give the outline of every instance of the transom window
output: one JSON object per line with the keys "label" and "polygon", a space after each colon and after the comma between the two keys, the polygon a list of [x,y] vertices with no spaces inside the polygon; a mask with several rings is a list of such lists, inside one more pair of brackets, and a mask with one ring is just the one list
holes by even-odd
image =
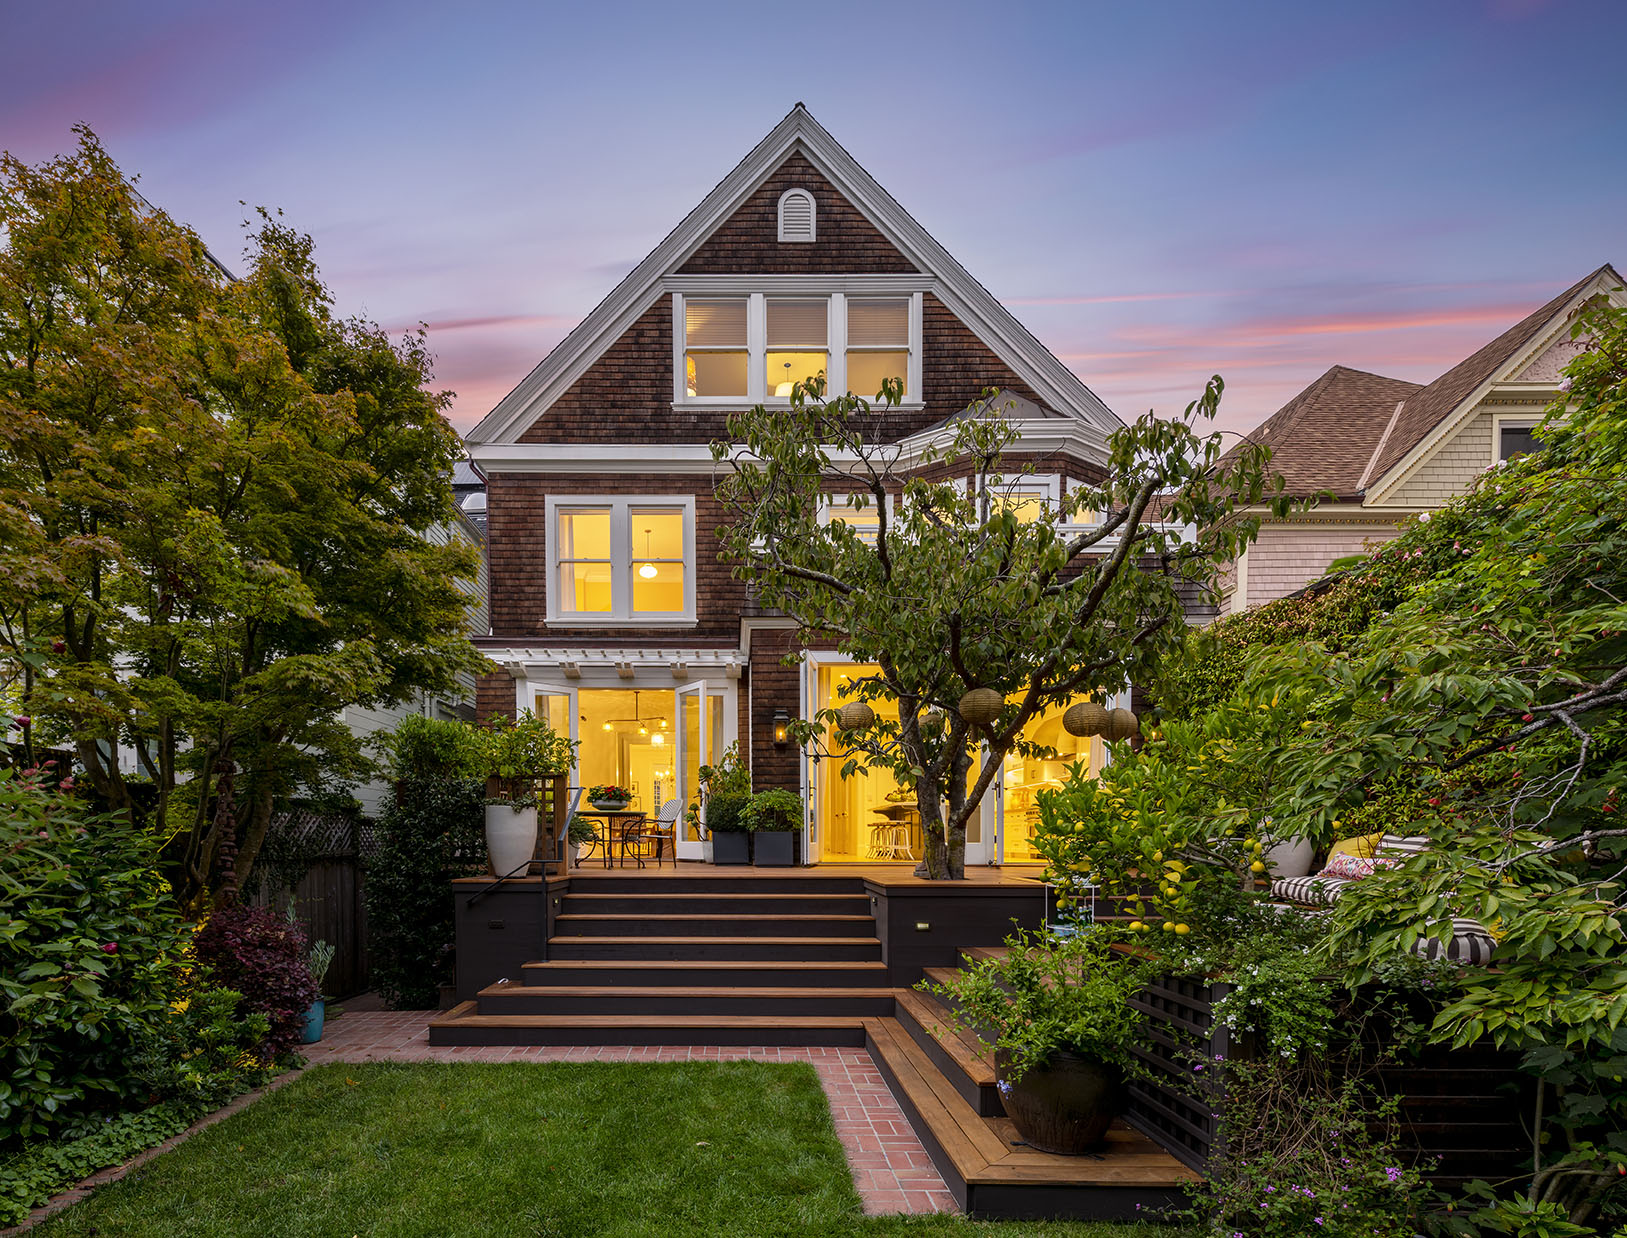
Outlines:
{"label": "transom window", "polygon": [[677,375],[675,403],[742,405],[788,400],[795,385],[823,374],[829,393],[852,393],[875,400],[887,378],[902,382],[904,402],[919,401],[921,294],[867,295],[856,294],[707,296],[674,294]]}
{"label": "transom window", "polygon": [[568,626],[632,622],[639,625],[694,621],[694,496],[607,498],[600,496],[550,496],[547,501],[550,556],[548,622]]}

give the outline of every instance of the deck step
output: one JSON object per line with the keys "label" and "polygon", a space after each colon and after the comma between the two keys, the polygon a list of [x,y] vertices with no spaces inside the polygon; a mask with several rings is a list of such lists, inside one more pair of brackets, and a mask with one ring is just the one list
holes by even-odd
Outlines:
{"label": "deck step", "polygon": [[685,985],[700,987],[739,986],[820,988],[829,987],[889,987],[887,964],[877,961],[825,961],[821,962],[760,960],[557,960],[525,963],[520,980],[526,986]]}
{"label": "deck step", "polygon": [[973,1032],[956,1030],[950,1021],[948,1009],[932,995],[910,990],[900,990],[897,994],[895,1015],[900,1025],[979,1115],[986,1117],[1001,1117],[1005,1113],[999,1098],[993,1053],[984,1049]]}
{"label": "deck step", "polygon": [[594,959],[777,961],[819,962],[834,961],[880,961],[881,945],[877,937],[851,937],[631,936],[555,936],[546,944],[549,960]]}
{"label": "deck step", "polygon": [[718,937],[729,935],[744,937],[844,937],[875,933],[875,919],[868,915],[738,914],[708,912],[697,914],[577,914],[573,912],[556,916],[554,924],[558,936],[674,937],[679,936]]}
{"label": "deck step", "polygon": [[1092,1219],[1130,1219],[1185,1205],[1185,1188],[1198,1176],[1141,1134],[1116,1122],[1099,1156],[1067,1158],[1023,1147],[1008,1119],[980,1116],[896,1019],[865,1020],[867,1048],[957,1201],[973,1218],[1032,1217]]}
{"label": "deck step", "polygon": [[642,872],[586,866],[569,869],[572,893],[646,893],[679,894],[683,893],[836,894],[863,894],[865,889],[863,877],[811,870],[790,870],[756,869],[749,866],[698,873],[692,871],[663,873],[652,868]]}
{"label": "deck step", "polygon": [[640,1016],[614,1015],[487,1015],[468,1009],[474,1003],[467,1003],[430,1021],[430,1045],[507,1046],[583,1045],[685,1046],[689,1045],[772,1046],[863,1046],[865,1040],[864,1020],[856,1017],[699,1015]]}
{"label": "deck step", "polygon": [[861,893],[699,892],[695,893],[649,892],[627,893],[589,891],[579,893],[574,889],[562,898],[562,911],[566,914],[613,914],[642,916],[660,914],[707,913],[723,917],[750,914],[816,914],[866,916],[872,911],[869,896]]}
{"label": "deck step", "polygon": [[593,986],[496,984],[481,991],[477,998],[479,1014],[594,1015],[630,1015],[655,1017],[673,1015],[756,1016],[890,1016],[894,1013],[895,990],[872,987],[797,987],[629,986],[625,985]]}

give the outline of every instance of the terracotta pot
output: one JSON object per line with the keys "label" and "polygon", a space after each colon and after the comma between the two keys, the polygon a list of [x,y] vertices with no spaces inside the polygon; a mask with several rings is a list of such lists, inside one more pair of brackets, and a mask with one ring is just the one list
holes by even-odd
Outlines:
{"label": "terracotta pot", "polygon": [[1081,1155],[1099,1146],[1114,1118],[1121,1112],[1126,1099],[1123,1072],[1068,1049],[1056,1050],[1045,1062],[1030,1067],[1015,1084],[1005,1079],[1009,1058],[1004,1052],[996,1055],[998,1086],[1002,1104],[1023,1140],[1037,1150],[1066,1155]]}

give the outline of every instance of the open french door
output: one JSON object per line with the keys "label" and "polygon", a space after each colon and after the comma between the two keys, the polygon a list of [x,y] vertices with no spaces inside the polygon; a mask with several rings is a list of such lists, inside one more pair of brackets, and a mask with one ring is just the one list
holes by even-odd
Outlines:
{"label": "open french door", "polygon": [[706,681],[694,681],[675,689],[676,766],[675,771],[677,795],[684,808],[675,827],[677,859],[700,860],[704,858],[704,846],[700,830],[688,821],[688,808],[698,799],[700,767],[709,764],[722,753],[712,751],[721,712],[721,699],[709,695]]}

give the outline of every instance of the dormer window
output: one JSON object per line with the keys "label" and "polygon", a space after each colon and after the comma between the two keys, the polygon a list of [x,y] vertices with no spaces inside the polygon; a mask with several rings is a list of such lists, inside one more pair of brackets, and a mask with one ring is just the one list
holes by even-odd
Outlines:
{"label": "dormer window", "polygon": [[809,243],[816,240],[816,209],[813,196],[807,189],[793,188],[785,191],[780,197],[778,205],[778,240],[783,243]]}
{"label": "dormer window", "polygon": [[905,405],[920,408],[922,299],[920,292],[810,293],[802,276],[783,281],[784,291],[727,296],[703,292],[674,294],[675,404],[738,407],[788,401],[795,385],[823,374],[830,395],[850,392],[873,401],[887,378],[901,380]]}

